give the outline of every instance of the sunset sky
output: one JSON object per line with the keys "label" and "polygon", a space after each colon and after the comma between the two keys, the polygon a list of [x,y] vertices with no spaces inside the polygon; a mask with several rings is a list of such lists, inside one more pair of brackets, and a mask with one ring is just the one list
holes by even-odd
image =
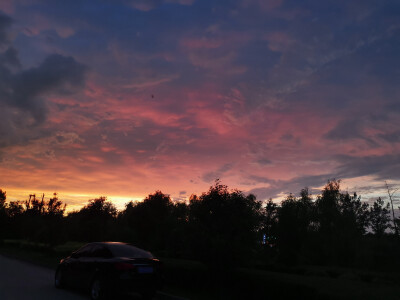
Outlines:
{"label": "sunset sky", "polygon": [[303,186],[318,189],[331,178],[341,178],[343,190],[356,191],[366,200],[385,195],[384,180],[400,188],[400,1],[354,1],[242,0],[223,1],[207,0],[95,0],[77,1],[52,0],[0,0],[0,188],[7,191],[8,200],[25,200],[30,193],[57,193],[71,208],[78,207],[97,196],[106,196],[120,208],[129,200],[141,199],[158,189],[176,200],[186,200],[191,194],[205,192],[217,177],[230,187],[256,194],[258,200],[282,197],[290,192],[298,193]]}

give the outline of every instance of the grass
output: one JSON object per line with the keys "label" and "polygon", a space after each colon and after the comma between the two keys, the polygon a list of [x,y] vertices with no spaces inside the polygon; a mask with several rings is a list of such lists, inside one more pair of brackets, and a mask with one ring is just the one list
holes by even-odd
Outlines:
{"label": "grass", "polygon": [[18,259],[49,268],[54,269],[56,268],[61,258],[62,258],[68,255],[73,251],[85,244],[80,242],[69,242],[63,245],[57,246],[52,248],[47,245],[42,243],[38,243],[25,240],[13,240],[4,240],[2,244],[0,244],[0,254],[6,255],[6,256]]}
{"label": "grass", "polygon": [[[164,263],[166,284],[163,292],[194,300],[201,299],[261,299],[266,298],[293,299],[400,299],[400,289],[398,273],[382,273],[332,267],[314,267],[306,266],[293,269],[275,267],[275,270],[242,268],[235,271],[223,272],[211,271],[198,261],[167,258],[161,258]],[[47,267],[55,269],[60,259],[85,244],[77,242],[69,242],[52,249],[43,244],[33,243],[22,240],[5,240],[0,247],[0,253]]]}
{"label": "grass", "polygon": [[9,257],[17,259],[38,265],[53,269],[55,269],[59,261],[55,258],[43,252],[29,251],[25,249],[16,248],[7,246],[2,246],[0,249],[0,254]]}

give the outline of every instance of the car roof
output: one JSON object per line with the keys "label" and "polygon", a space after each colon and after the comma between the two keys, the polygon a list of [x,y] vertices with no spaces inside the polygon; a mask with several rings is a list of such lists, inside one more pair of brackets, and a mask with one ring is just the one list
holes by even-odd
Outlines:
{"label": "car roof", "polygon": [[[119,247],[118,246],[130,246],[136,249],[136,251],[147,253],[152,257],[150,258],[154,258],[154,256],[148,251],[137,247],[129,243],[119,242],[90,242],[83,246],[79,249],[77,251],[88,246],[96,245],[103,246],[109,250],[113,252],[113,248],[115,251],[115,247],[116,245],[118,250]],[[109,245],[111,247],[106,247]]]}
{"label": "car roof", "polygon": [[87,244],[100,244],[105,245],[112,244],[127,245],[129,244],[122,242],[92,242]]}

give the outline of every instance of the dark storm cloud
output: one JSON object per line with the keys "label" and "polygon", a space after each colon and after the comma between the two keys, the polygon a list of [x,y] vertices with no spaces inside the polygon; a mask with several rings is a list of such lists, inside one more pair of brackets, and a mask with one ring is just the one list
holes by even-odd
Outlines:
{"label": "dark storm cloud", "polygon": [[250,175],[248,179],[252,182],[261,183],[268,183],[272,184],[277,182],[276,181],[271,179],[267,177],[252,175]]}
{"label": "dark storm cloud", "polygon": [[400,131],[398,131],[394,132],[381,134],[378,135],[379,137],[387,142],[392,143],[400,143]]}
{"label": "dark storm cloud", "polygon": [[221,167],[214,171],[210,172],[208,172],[202,175],[202,180],[205,182],[209,183],[217,179],[221,179],[222,176],[227,172],[232,169],[233,165],[233,163],[229,163],[221,166]]}
{"label": "dark storm cloud", "polygon": [[388,111],[400,113],[400,102],[396,102],[389,104],[387,107]]}
{"label": "dark storm cloud", "polygon": [[71,57],[67,57],[57,54],[49,55],[39,66],[24,70],[21,66],[17,51],[10,43],[7,37],[7,30],[11,23],[11,19],[7,17],[0,15],[0,43],[3,47],[3,50],[0,54],[0,91],[1,125],[0,129],[1,135],[0,142],[0,146],[4,146],[36,138],[42,134],[42,130],[36,126],[45,121],[47,116],[47,106],[46,97],[53,93],[68,93],[84,85],[85,66],[77,62]]}
{"label": "dark storm cloud", "polygon": [[396,180],[400,179],[400,155],[389,154],[391,155],[380,155],[359,157],[353,156],[343,155],[336,157],[336,160],[342,164],[337,168],[336,173],[338,178],[349,178],[369,175],[374,177],[379,180]]}
{"label": "dark storm cloud", "polygon": [[334,140],[345,140],[357,138],[361,136],[362,136],[361,127],[361,126],[358,120],[351,119],[353,120],[347,120],[340,122],[339,123],[336,127],[329,131],[325,136],[326,138]]}
{"label": "dark storm cloud", "polygon": [[273,162],[272,161],[268,159],[264,158],[260,158],[262,159],[259,159],[255,162],[262,166],[269,165]]}
{"label": "dark storm cloud", "polygon": [[69,91],[71,87],[74,88],[82,86],[84,81],[84,75],[85,67],[76,61],[71,57],[65,57],[57,54],[48,56],[42,64],[38,67],[21,71],[15,74],[11,72],[7,66],[11,64],[18,64],[13,48],[9,48],[2,56],[1,62],[4,63],[0,66],[1,72],[0,76],[2,80],[0,92],[1,97],[1,103],[18,109],[30,113],[38,124],[46,119],[47,111],[45,97],[50,92],[61,92],[64,87],[64,92]]}
{"label": "dark storm cloud", "polygon": [[[259,200],[265,200],[271,198],[275,198],[282,193],[287,195],[291,193],[298,195],[303,188],[308,187],[320,186],[325,184],[329,180],[335,178],[330,174],[323,174],[319,175],[300,176],[289,180],[269,180],[270,186],[266,187],[256,188],[249,191],[249,193],[256,195]],[[263,182],[267,182],[268,180],[266,177]]]}
{"label": "dark storm cloud", "polygon": [[62,87],[66,93],[71,88],[82,87],[84,82],[84,77],[85,67],[81,64],[77,62],[71,57],[66,57],[58,54],[54,54],[47,57],[38,67],[26,70],[12,76],[11,81],[12,90],[9,96],[8,104],[30,112],[37,122],[43,122],[46,117],[46,104],[43,98],[47,93],[55,91],[62,92]]}
{"label": "dark storm cloud", "polygon": [[[400,142],[400,132],[397,130],[392,130],[398,122],[398,118],[395,111],[387,111],[385,114],[385,108],[382,105],[375,110],[380,112],[376,114],[365,115],[361,113],[359,114],[348,116],[347,119],[341,119],[336,126],[322,136],[326,139],[333,141],[354,141],[358,139],[362,140],[368,143],[368,145],[375,148],[380,146],[381,142],[392,143],[396,143]],[[382,132],[378,133],[373,133],[369,132],[372,127]]]}
{"label": "dark storm cloud", "polygon": [[[249,191],[251,193],[256,195],[261,200],[269,198],[275,198],[281,193],[287,194],[291,193],[298,194],[302,188],[320,186],[324,185],[328,180],[335,179],[349,179],[364,176],[370,176],[377,180],[382,182],[386,180],[400,180],[400,155],[393,155],[369,156],[361,157],[345,155],[339,155],[333,159],[340,165],[329,174],[325,174],[308,176],[301,176],[288,180],[271,180],[267,178],[251,176],[249,179],[262,183],[269,183],[268,187],[255,188]],[[368,188],[364,187],[359,191],[368,192]],[[314,192],[318,192],[318,190],[314,190]]]}
{"label": "dark storm cloud", "polygon": [[21,66],[20,63],[18,56],[18,52],[15,48],[11,47],[9,47],[5,52],[0,54],[0,66],[3,66],[11,68],[18,68]]}
{"label": "dark storm cloud", "polygon": [[8,39],[7,29],[11,26],[12,22],[11,18],[7,17],[9,16],[3,15],[0,11],[0,47],[4,45],[3,44],[7,43]]}

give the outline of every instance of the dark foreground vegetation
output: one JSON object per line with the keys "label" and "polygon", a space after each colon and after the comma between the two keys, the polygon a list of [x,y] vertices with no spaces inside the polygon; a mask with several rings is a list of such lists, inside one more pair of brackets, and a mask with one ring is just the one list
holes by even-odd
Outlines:
{"label": "dark foreground vegetation", "polygon": [[26,249],[30,249],[30,256],[49,265],[55,265],[58,259],[81,244],[93,241],[118,241],[131,242],[140,247],[151,251],[166,262],[167,289],[187,293],[192,298],[224,299],[259,298],[263,295],[277,296],[281,299],[294,297],[311,299],[326,298],[376,298],[385,295],[386,299],[400,297],[400,289],[396,288],[400,266],[400,242],[397,231],[399,219],[393,220],[389,204],[378,198],[371,206],[361,201],[360,197],[341,191],[339,181],[328,181],[320,196],[313,198],[307,189],[303,189],[298,198],[291,194],[278,205],[271,200],[263,204],[252,195],[245,195],[237,190],[230,190],[218,181],[206,192],[199,196],[193,195],[188,203],[175,203],[166,195],[159,191],[149,195],[143,202],[129,202],[121,212],[104,197],[91,200],[81,209],[65,215],[65,204],[54,195],[48,200],[31,195],[28,200],[21,202],[6,202],[6,193],[0,190],[0,241],[3,241],[2,251],[7,253],[27,253]]}

